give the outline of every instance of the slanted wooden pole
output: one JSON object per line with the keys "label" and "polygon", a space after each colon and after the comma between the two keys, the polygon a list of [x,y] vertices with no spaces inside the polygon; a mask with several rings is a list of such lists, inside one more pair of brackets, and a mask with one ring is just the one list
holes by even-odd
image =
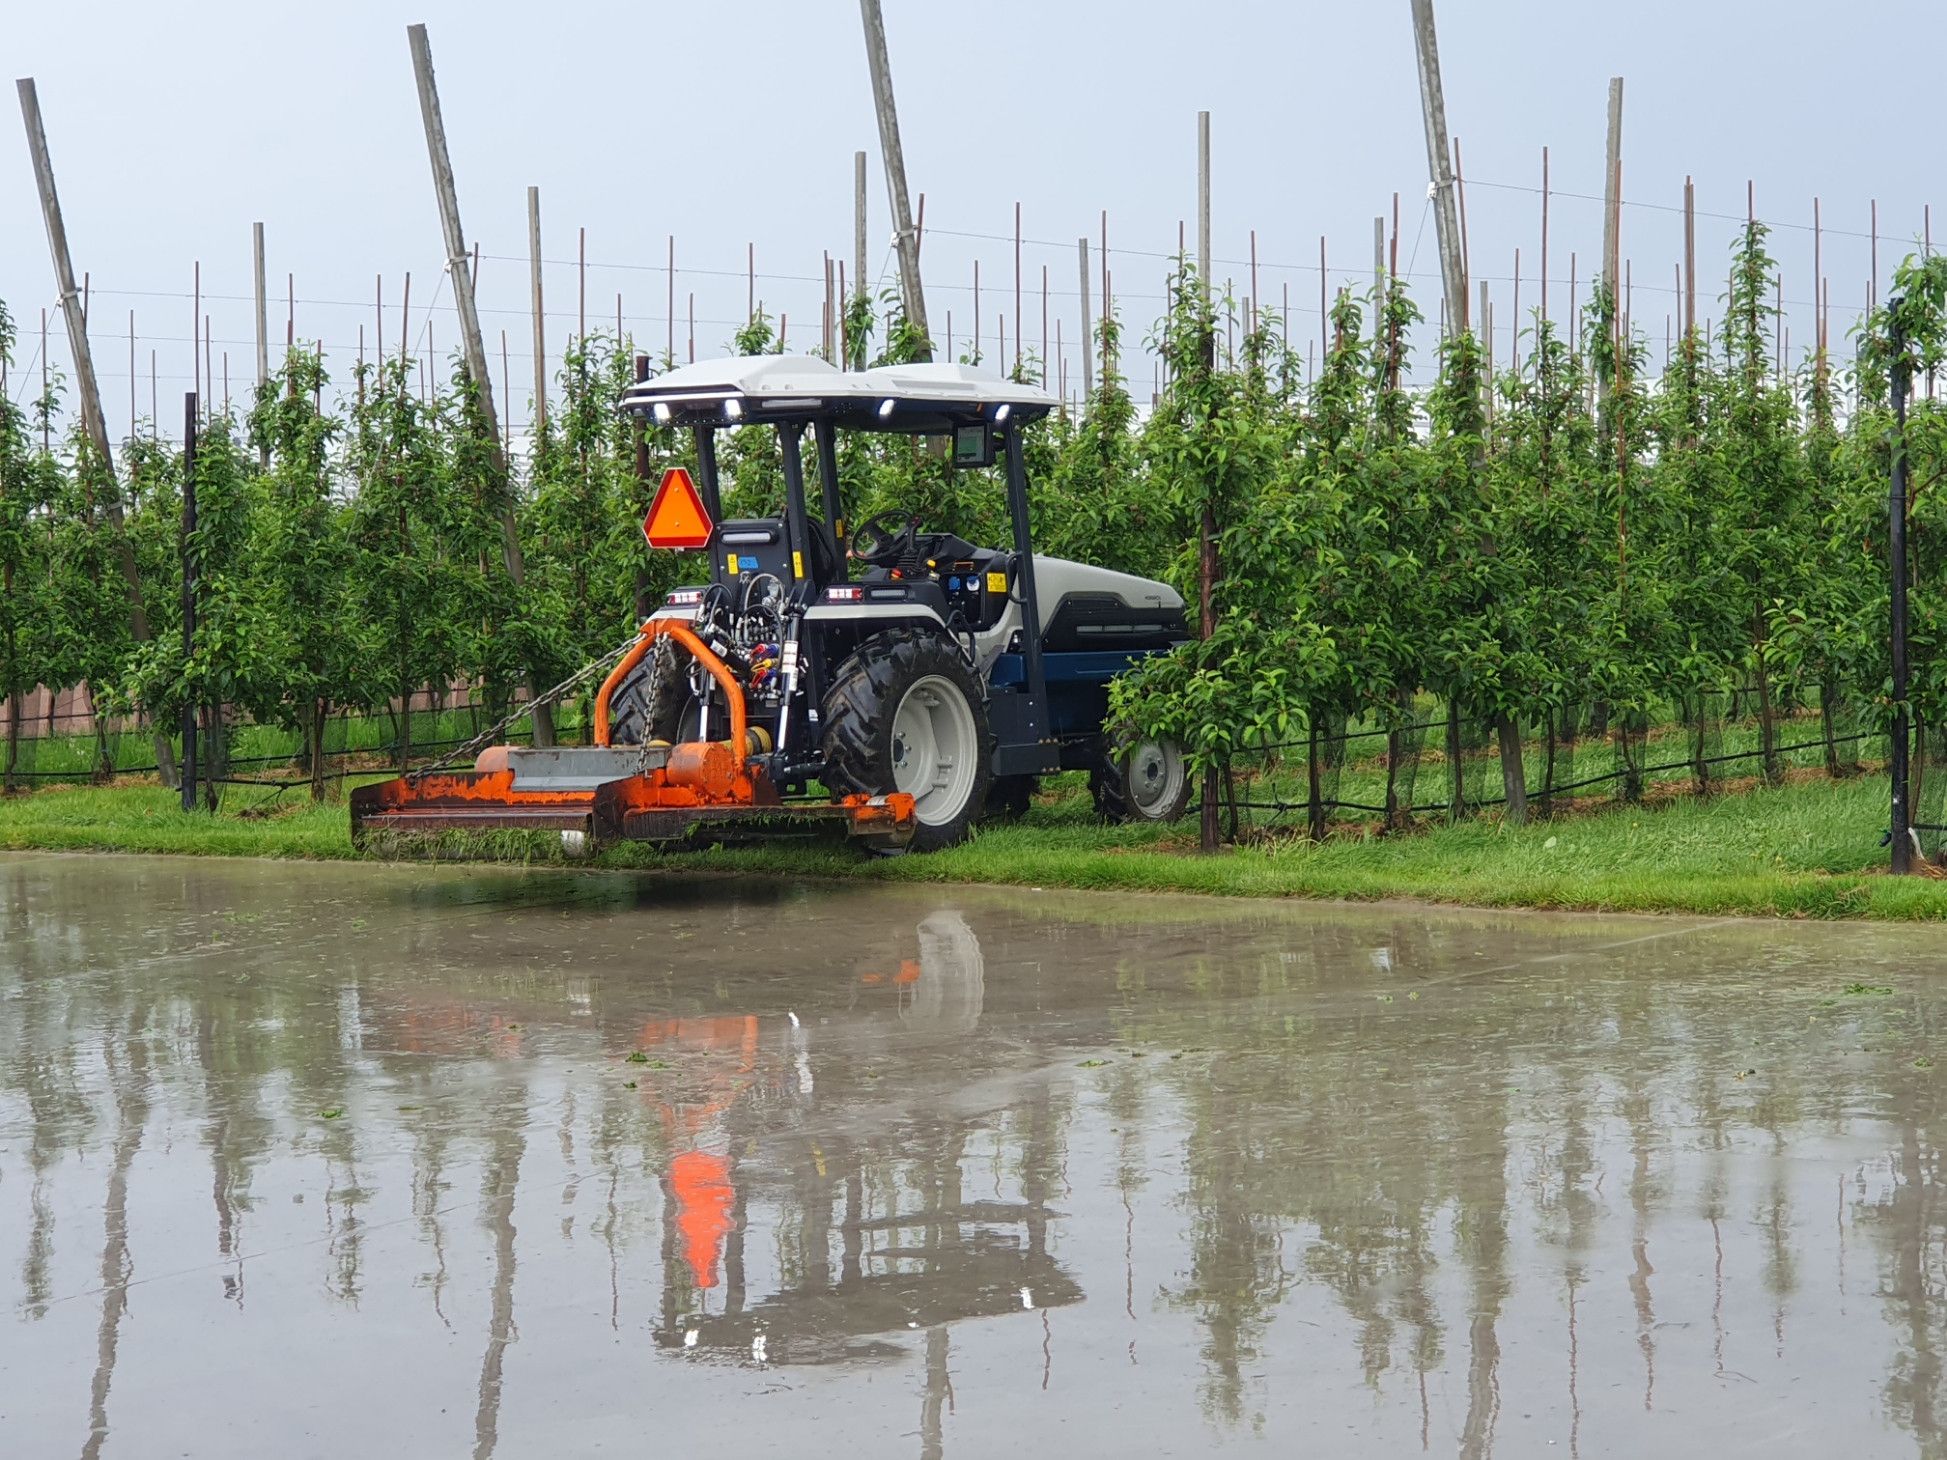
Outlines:
{"label": "slanted wooden pole", "polygon": [[[85,313],[76,282],[34,79],[21,77],[16,83],[38,192],[81,401],[84,429],[100,458],[102,469],[113,477],[114,463],[86,326]],[[148,643],[151,635],[136,558],[124,531],[124,516],[118,491],[105,492],[105,507],[112,529],[119,569],[126,585],[131,638],[138,643]],[[158,727],[153,741],[159,776],[166,785],[176,780],[174,751],[167,735]]]}
{"label": "slanted wooden pole", "polygon": [[931,360],[930,334],[920,274],[918,237],[911,212],[880,0],[860,0],[869,70],[895,232],[895,242],[900,268],[904,315],[921,340],[921,359]]}
{"label": "slanted wooden pole", "polygon": [[[437,93],[426,26],[417,24],[408,27],[409,43],[447,257],[447,266],[459,315],[468,377],[485,420],[491,470],[506,489],[501,494],[500,514],[504,568],[516,590],[524,584],[524,562],[515,515],[511,479],[501,441],[490,372],[475,299],[470,258],[465,241],[448,147]],[[550,706],[540,705],[531,714],[535,744],[545,747],[554,744],[554,728]],[[539,693],[531,670],[526,674],[530,695]]]}
{"label": "slanted wooden pole", "polygon": [[1459,329],[1466,318],[1467,283],[1461,257],[1457,211],[1437,46],[1432,0],[1412,0],[1412,14],[1430,178],[1434,188],[1433,207],[1447,309],[1447,329]]}

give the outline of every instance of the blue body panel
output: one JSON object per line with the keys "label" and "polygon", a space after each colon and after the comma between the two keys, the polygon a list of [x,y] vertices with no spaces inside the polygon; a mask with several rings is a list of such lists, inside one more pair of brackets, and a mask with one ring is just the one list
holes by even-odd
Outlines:
{"label": "blue body panel", "polygon": [[[1042,659],[1053,730],[1059,737],[1092,734],[1099,731],[1107,712],[1107,682],[1162,650],[1044,653]],[[1006,652],[995,659],[989,681],[996,688],[1022,687],[1026,681],[1024,656]]]}

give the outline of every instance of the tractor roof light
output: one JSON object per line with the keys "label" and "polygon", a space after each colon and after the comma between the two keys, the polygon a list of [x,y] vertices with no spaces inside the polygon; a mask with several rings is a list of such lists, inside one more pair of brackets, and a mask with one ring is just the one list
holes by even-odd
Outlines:
{"label": "tractor roof light", "polygon": [[726,420],[735,421],[741,419],[743,411],[741,402],[735,398],[725,399],[723,409]]}
{"label": "tractor roof light", "polygon": [[653,406],[653,416],[657,423],[665,425],[670,421],[672,413],[668,403],[658,401]]}
{"label": "tractor roof light", "polygon": [[1003,423],[1007,420],[1011,410],[1011,403],[1001,403],[995,412],[994,419],[996,423]]}
{"label": "tractor roof light", "polygon": [[893,412],[896,403],[894,399],[888,397],[880,403],[877,414],[882,419],[889,418]]}

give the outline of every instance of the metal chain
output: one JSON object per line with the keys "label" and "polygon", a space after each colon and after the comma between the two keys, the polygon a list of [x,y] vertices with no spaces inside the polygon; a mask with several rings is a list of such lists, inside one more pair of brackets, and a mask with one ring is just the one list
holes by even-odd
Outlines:
{"label": "metal chain", "polygon": [[407,773],[405,779],[410,781],[451,768],[462,761],[475,757],[480,750],[498,741],[508,727],[542,707],[552,704],[571,693],[595,675],[604,672],[621,659],[638,640],[640,634],[632,634],[626,641],[541,695],[518,706],[500,720],[436,762]]}

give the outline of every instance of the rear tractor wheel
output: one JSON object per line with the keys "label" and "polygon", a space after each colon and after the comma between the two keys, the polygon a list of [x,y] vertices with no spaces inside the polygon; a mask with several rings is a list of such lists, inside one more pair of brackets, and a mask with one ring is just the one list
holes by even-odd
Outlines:
{"label": "rear tractor wheel", "polygon": [[901,791],[915,796],[917,829],[907,850],[936,851],[960,843],[987,804],[993,743],[979,684],[955,646],[939,634],[896,628],[867,640],[840,668],[823,704],[824,781],[834,793],[880,795]]}
{"label": "rear tractor wheel", "polygon": [[1140,824],[1173,822],[1184,814],[1190,798],[1191,782],[1182,748],[1173,740],[1142,738],[1104,746],[1104,756],[1090,772],[1090,789],[1098,816],[1107,822]]}
{"label": "rear tractor wheel", "polygon": [[[657,741],[675,743],[695,739],[699,717],[698,704],[690,683],[690,658],[667,639],[659,639],[618,685],[610,697],[610,743],[615,746],[634,745]],[[719,730],[728,722],[713,714],[713,722]]]}

